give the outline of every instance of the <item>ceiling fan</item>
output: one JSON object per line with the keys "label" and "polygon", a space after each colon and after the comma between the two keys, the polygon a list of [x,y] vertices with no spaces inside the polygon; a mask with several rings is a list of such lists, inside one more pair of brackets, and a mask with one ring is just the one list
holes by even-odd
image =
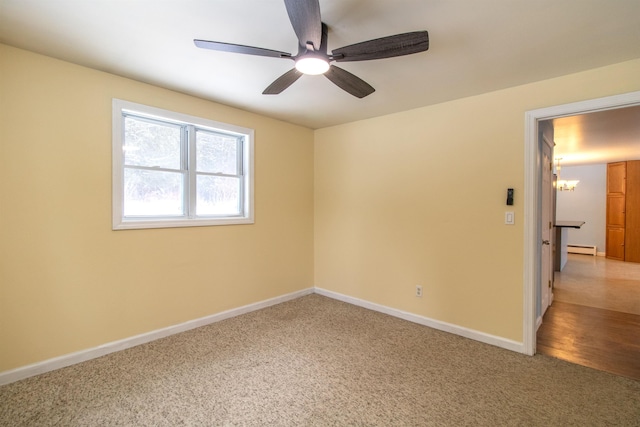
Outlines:
{"label": "ceiling fan", "polygon": [[361,99],[376,90],[363,80],[347,71],[334,65],[330,65],[331,62],[363,61],[407,55],[428,50],[429,46],[428,31],[409,32],[375,39],[332,50],[331,54],[327,54],[327,26],[321,20],[319,0],[284,0],[288,15],[299,42],[298,53],[294,56],[290,53],[256,47],[227,43],[195,39],[194,42],[197,47],[219,51],[288,59],[295,61],[295,67],[278,78],[264,90],[262,94],[279,94],[290,86],[304,74],[318,75],[323,74],[332,82],[347,92]]}

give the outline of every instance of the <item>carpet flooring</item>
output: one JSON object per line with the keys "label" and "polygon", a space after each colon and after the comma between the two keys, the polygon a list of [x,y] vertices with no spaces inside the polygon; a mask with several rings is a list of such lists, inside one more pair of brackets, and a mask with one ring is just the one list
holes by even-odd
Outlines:
{"label": "carpet flooring", "polygon": [[572,364],[546,356],[529,357],[313,294],[288,302],[0,387],[0,426],[442,426],[614,426],[640,426],[640,382]]}

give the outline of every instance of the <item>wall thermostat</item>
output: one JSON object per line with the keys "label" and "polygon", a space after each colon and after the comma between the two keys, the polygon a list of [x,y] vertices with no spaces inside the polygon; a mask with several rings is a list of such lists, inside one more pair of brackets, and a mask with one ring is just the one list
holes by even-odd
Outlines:
{"label": "wall thermostat", "polygon": [[512,188],[508,188],[507,191],[507,196],[506,205],[513,205],[514,189]]}

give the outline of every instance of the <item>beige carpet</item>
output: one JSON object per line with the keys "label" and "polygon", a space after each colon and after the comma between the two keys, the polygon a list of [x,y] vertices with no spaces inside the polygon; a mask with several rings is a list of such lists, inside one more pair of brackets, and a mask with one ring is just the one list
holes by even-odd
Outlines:
{"label": "beige carpet", "polygon": [[0,387],[0,425],[5,426],[332,426],[356,425],[369,426],[603,426],[640,426],[640,382],[589,369],[544,356],[528,357],[316,295],[309,296],[207,326],[77,365]]}

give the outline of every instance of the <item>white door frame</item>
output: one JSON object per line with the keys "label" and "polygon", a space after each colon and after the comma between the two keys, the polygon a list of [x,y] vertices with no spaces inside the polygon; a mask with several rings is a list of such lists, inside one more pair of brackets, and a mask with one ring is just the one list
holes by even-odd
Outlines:
{"label": "white door frame", "polygon": [[537,288],[540,284],[541,270],[541,220],[540,216],[541,206],[541,155],[538,140],[538,121],[593,112],[640,105],[640,91],[550,107],[527,111],[525,115],[525,145],[524,168],[525,173],[524,194],[524,262],[523,273],[524,277],[523,338],[523,354],[534,355],[536,351],[536,322]]}

